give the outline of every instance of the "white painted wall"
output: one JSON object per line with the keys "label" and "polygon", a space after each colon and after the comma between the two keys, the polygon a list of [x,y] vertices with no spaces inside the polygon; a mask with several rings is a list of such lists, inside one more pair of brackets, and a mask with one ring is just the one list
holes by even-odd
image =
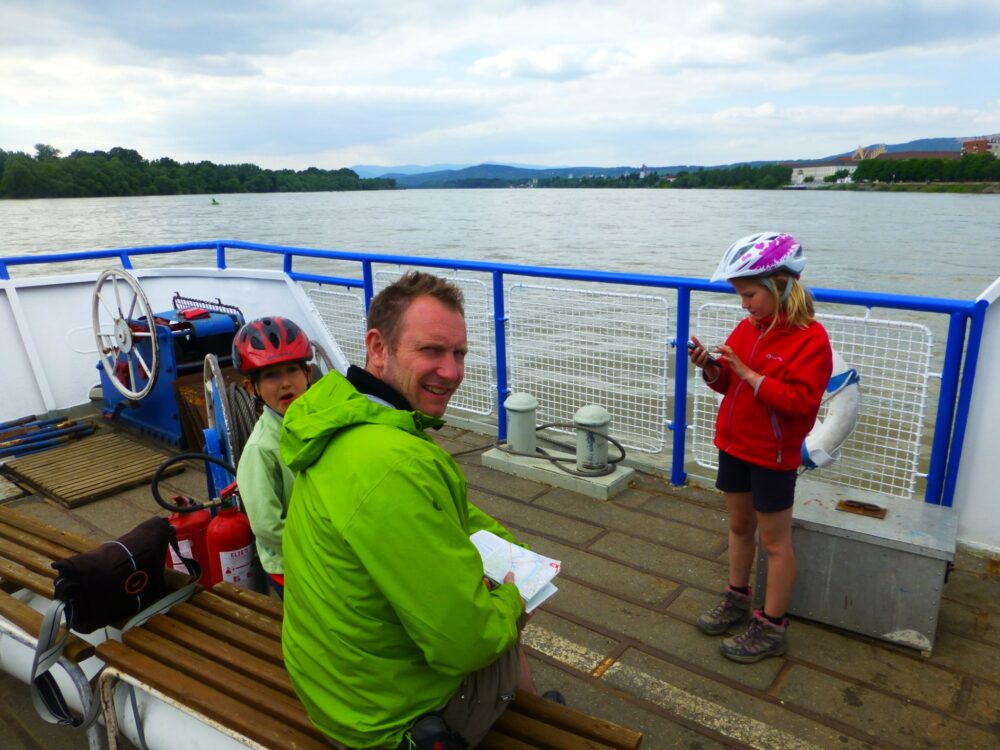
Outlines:
{"label": "white painted wall", "polygon": [[964,544],[1000,553],[1000,475],[997,470],[1000,456],[1000,354],[1000,278],[979,297],[991,303],[987,311],[959,474],[957,478],[954,506],[959,512],[958,538]]}
{"label": "white painted wall", "polygon": [[[41,415],[87,403],[90,388],[98,383],[96,344],[93,333],[91,310],[96,273],[0,281],[0,357],[4,398],[0,400],[0,422],[31,414]],[[235,305],[242,310],[247,320],[268,315],[280,315],[292,318],[329,353],[338,369],[346,369],[346,361],[301,288],[279,272],[244,270],[186,269],[148,269],[134,271],[154,313],[170,310],[174,293]]]}

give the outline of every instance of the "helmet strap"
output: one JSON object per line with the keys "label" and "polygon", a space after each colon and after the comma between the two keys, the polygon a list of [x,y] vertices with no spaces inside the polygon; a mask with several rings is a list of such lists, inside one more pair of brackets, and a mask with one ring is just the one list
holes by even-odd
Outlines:
{"label": "helmet strap", "polygon": [[[783,290],[780,294],[780,303],[784,304],[790,296],[793,286],[796,281],[794,276],[789,275]],[[772,277],[768,276],[761,279],[761,282],[773,293],[777,295],[778,293],[776,285]]]}

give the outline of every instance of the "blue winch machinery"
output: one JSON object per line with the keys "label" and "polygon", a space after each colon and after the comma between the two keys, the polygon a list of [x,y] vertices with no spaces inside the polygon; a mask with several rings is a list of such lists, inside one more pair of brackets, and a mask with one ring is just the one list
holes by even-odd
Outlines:
{"label": "blue winch machinery", "polygon": [[101,360],[98,365],[103,399],[103,412],[106,418],[120,420],[149,435],[178,447],[186,447],[177,387],[188,374],[201,391],[203,364],[207,355],[213,354],[221,365],[230,363],[232,338],[244,321],[241,311],[218,300],[210,301],[187,298],[175,293],[172,301],[173,309],[152,314],[144,294],[132,276],[120,270],[109,269],[99,277],[94,299],[94,328]]}

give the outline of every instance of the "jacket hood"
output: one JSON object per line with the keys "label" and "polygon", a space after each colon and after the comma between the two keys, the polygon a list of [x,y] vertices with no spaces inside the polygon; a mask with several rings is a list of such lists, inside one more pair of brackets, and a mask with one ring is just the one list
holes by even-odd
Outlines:
{"label": "jacket hood", "polygon": [[295,472],[303,471],[319,458],[330,439],[340,431],[361,424],[379,424],[422,435],[425,428],[442,426],[444,421],[416,411],[397,410],[371,401],[338,372],[332,370],[290,405],[284,417],[280,443],[281,457],[285,464]]}

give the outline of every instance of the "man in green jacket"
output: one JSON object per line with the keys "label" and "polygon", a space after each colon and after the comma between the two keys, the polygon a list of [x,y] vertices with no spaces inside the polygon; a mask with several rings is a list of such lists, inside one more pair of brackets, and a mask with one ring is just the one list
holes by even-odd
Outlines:
{"label": "man in green jacket", "polygon": [[422,735],[435,734],[442,747],[476,746],[503,711],[518,685],[523,604],[510,574],[506,584],[490,588],[484,583],[482,561],[468,536],[482,528],[516,542],[503,526],[468,502],[465,478],[453,458],[423,433],[427,427],[440,427],[447,404],[463,379],[467,344],[462,295],[454,285],[426,273],[410,273],[378,294],[369,308],[366,369],[351,367],[346,377],[332,371],[292,404],[286,413],[280,445],[283,460],[297,473],[283,544],[286,580],[282,651],[291,680],[313,723],[333,739],[352,748],[420,747]]}

